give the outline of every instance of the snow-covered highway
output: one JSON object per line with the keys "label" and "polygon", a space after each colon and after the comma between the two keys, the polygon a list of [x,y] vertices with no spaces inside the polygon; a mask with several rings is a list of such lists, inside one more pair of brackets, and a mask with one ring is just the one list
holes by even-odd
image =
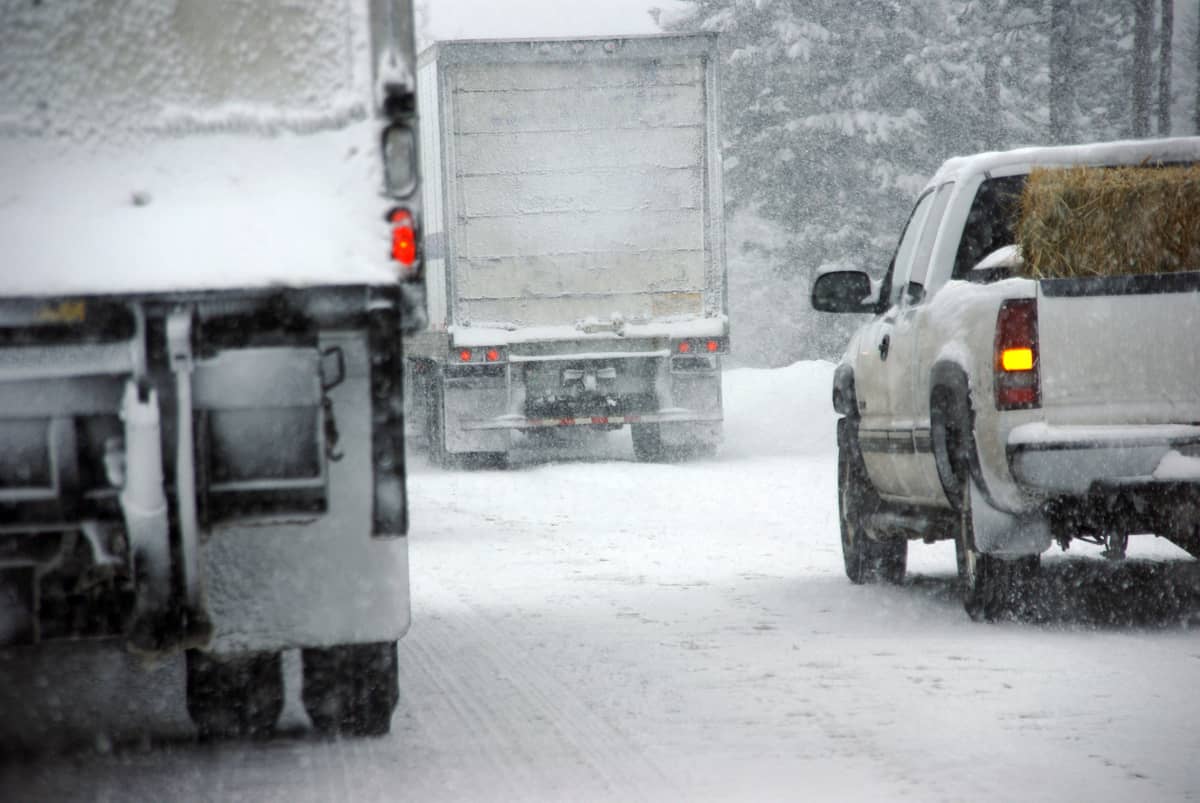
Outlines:
{"label": "snow-covered highway", "polygon": [[834,428],[828,398],[832,365],[804,363],[775,371],[735,370],[725,375],[726,446],[716,459],[676,465],[634,463],[627,432],[613,433],[545,455],[525,449],[508,469],[441,471],[414,454],[410,482],[413,628],[400,645],[402,698],[388,738],[324,742],[311,734],[297,697],[298,662],[286,662],[290,691],[279,736],[267,742],[196,744],[183,708],[181,667],[175,663],[146,670],[111,648],[55,649],[0,659],[0,800],[456,800],[1101,800],[1199,800],[1200,700],[1193,687],[1200,668],[1200,570],[1185,554],[1157,538],[1132,539],[1128,563],[1108,564],[1083,547],[1048,554],[1025,620],[991,625],[971,623],[956,597],[952,544],[911,545],[908,581],[901,587],[852,586],[842,573],[836,514]]}

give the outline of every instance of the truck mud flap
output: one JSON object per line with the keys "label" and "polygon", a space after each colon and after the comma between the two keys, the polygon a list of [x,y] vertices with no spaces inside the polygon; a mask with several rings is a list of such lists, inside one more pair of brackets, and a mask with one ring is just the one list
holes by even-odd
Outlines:
{"label": "truck mud flap", "polygon": [[37,616],[35,566],[6,566],[0,569],[0,646],[21,645],[34,644],[37,640]]}

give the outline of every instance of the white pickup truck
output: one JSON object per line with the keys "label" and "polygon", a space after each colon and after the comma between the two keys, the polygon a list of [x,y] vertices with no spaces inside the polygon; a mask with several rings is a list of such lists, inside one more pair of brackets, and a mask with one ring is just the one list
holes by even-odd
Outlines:
{"label": "white pickup truck", "polygon": [[922,192],[882,281],[856,271],[826,272],[812,286],[812,306],[821,311],[874,314],[852,337],[835,375],[832,403],[843,417],[838,421],[840,513],[845,569],[852,582],[899,581],[904,577],[908,540],[955,539],[966,610],[976,620],[1007,615],[1053,541],[1088,540],[1105,545],[1109,556],[1122,557],[1129,534],[1154,533],[1200,556],[1200,272],[1034,280],[1017,276],[1013,207],[1034,167],[1190,164],[1200,159],[1200,137],[1023,150],[950,159]]}

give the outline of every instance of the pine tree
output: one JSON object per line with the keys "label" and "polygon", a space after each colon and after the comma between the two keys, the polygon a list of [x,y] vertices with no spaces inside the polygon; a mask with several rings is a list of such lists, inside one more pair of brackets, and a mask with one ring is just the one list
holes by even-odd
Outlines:
{"label": "pine tree", "polygon": [[1171,132],[1171,99],[1172,40],[1174,28],[1174,7],[1173,0],[1162,0],[1159,45],[1160,64],[1158,94],[1158,135],[1169,136]]}
{"label": "pine tree", "polygon": [[1150,135],[1151,77],[1151,44],[1153,21],[1151,0],[1134,0],[1134,12],[1133,100],[1132,104],[1133,120],[1133,137],[1145,137]]}

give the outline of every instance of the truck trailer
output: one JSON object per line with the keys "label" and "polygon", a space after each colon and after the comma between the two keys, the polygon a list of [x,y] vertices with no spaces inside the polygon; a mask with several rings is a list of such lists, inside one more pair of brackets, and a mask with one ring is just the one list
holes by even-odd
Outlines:
{"label": "truck trailer", "polygon": [[387,732],[398,697],[396,642],[410,625],[400,335],[423,324],[413,18],[410,0],[244,0],[167,4],[144,0],[6,4],[0,11],[0,172],[5,178],[0,233],[0,651],[36,650],[55,641],[98,640],[158,662],[186,654],[186,706],[201,736],[269,733],[283,705],[282,650],[301,651],[304,706],[318,731],[363,735]]}
{"label": "truck trailer", "polygon": [[629,424],[636,456],[643,461],[714,451],[722,426],[721,359],[729,351],[721,162],[719,147],[719,60],[716,34],[554,40],[439,42],[421,55],[419,72],[429,328],[405,347],[411,388],[410,422],[428,441],[434,463],[474,458],[504,459],[516,434],[568,428],[620,429]]}

